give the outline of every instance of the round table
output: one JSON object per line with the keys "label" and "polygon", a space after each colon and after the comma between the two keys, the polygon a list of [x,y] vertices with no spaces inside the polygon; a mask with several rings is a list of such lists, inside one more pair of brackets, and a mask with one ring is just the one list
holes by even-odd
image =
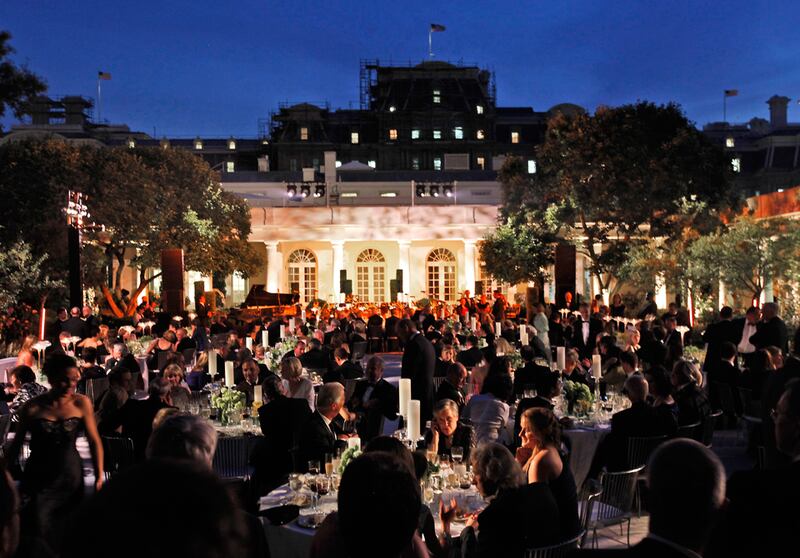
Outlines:
{"label": "round table", "polygon": [[575,479],[576,485],[579,491],[588,474],[596,451],[602,439],[610,432],[610,423],[600,423],[594,425],[578,426],[574,428],[563,430],[563,435],[568,438],[571,444],[570,461],[570,468]]}

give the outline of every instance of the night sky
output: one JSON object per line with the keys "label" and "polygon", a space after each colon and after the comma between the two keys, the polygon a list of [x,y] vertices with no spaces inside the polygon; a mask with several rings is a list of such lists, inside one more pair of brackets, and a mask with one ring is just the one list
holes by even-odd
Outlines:
{"label": "night sky", "polygon": [[769,117],[765,101],[775,93],[791,97],[789,121],[800,121],[800,6],[797,0],[647,0],[605,1],[597,0],[457,1],[387,1],[143,0],[124,2],[112,0],[1,0],[0,27],[13,33],[14,58],[48,80],[51,95],[78,94],[95,97],[97,70],[111,72],[112,80],[103,82],[103,117],[158,136],[255,137],[258,121],[284,101],[328,102],[334,107],[358,106],[359,59],[417,63],[427,57],[428,24],[441,23],[448,30],[433,35],[435,60],[472,62],[496,71],[498,104],[545,110],[558,103],[573,102],[593,110],[599,105],[616,105],[641,99],[679,102],[698,125],[722,119],[722,90],[739,89],[739,96],[728,100],[728,120],[745,122],[754,116]]}

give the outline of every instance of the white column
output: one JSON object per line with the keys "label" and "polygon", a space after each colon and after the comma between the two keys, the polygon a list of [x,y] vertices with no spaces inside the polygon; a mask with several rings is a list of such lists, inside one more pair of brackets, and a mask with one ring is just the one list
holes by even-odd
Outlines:
{"label": "white column", "polygon": [[403,275],[403,283],[401,292],[406,293],[410,292],[410,241],[404,240],[398,240],[399,260],[399,267],[402,271]]}
{"label": "white column", "polygon": [[[591,279],[592,291],[591,296],[592,298],[598,294],[606,294],[601,292],[601,285],[599,280],[596,274],[592,274]],[[602,244],[598,243],[594,243],[594,250],[595,254],[600,255],[602,252]]]}
{"label": "white column", "polygon": [[283,264],[282,259],[277,249],[278,242],[274,241],[265,241],[267,252],[267,267],[266,288],[267,292],[276,293],[280,287]]}
{"label": "white column", "polygon": [[340,270],[344,268],[344,251],[343,249],[344,241],[340,240],[331,241],[332,249],[332,270],[333,274],[332,281],[334,298],[338,300],[339,293],[341,292],[340,275]]}
{"label": "white column", "polygon": [[719,309],[726,305],[726,288],[724,282],[720,279],[718,290],[718,303]]}
{"label": "white column", "polygon": [[584,289],[584,255],[579,252],[576,253],[575,274],[576,272],[574,295],[581,294],[583,299]]}
{"label": "white column", "polygon": [[668,306],[667,299],[667,294],[665,278],[663,274],[659,273],[656,277],[655,298],[656,305],[659,309],[663,309]]}
{"label": "white column", "polygon": [[476,274],[476,244],[474,240],[464,240],[464,278],[465,286],[461,291],[468,290],[475,295],[474,289]]}

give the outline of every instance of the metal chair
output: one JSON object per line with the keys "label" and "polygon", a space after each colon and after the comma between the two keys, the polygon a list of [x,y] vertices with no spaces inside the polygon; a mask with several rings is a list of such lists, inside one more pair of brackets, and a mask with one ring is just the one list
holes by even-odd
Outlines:
{"label": "metal chair", "polygon": [[[368,335],[367,340],[368,342],[367,353],[383,352],[385,350],[384,335],[383,328],[379,326],[372,326],[368,328]],[[375,350],[376,346],[378,350]]]}
{"label": "metal chair", "polygon": [[754,400],[753,395],[753,391],[750,389],[739,387],[738,389],[738,393],[741,404],[742,412],[743,416],[759,417],[762,415],[761,408],[761,401]]}
{"label": "metal chair", "polygon": [[379,432],[385,436],[390,436],[399,429],[400,421],[399,417],[393,420],[382,416],[381,424]]}
{"label": "metal chair", "polygon": [[579,503],[579,519],[582,536],[580,543],[580,547],[584,546],[588,535],[589,521],[592,517],[596,501],[603,494],[602,486],[598,481],[589,479],[585,484]]}
{"label": "metal chair", "polygon": [[249,460],[249,448],[250,450],[249,436],[233,436],[229,437],[219,437],[216,450],[213,460],[213,469],[221,479],[247,479],[250,477]]}
{"label": "metal chair", "polygon": [[677,430],[675,437],[680,438],[688,438],[698,440],[699,436],[699,432],[701,427],[701,422],[696,422],[688,425],[680,426]]}
{"label": "metal chair", "polygon": [[551,546],[528,549],[525,552],[525,558],[560,558],[567,555],[570,551],[579,547],[579,543],[584,538],[584,533],[580,533],[575,537],[569,540]]}
{"label": "metal chair", "polygon": [[134,444],[132,439],[119,437],[101,436],[104,455],[104,475],[107,480],[135,464]]}
{"label": "metal chair", "polygon": [[390,352],[395,352],[400,351],[400,347],[399,338],[395,335],[391,336],[387,336],[387,344],[386,349]]}
{"label": "metal chair", "polygon": [[190,403],[195,403],[201,407],[210,407],[209,392],[205,391],[192,391],[190,395]]}
{"label": "metal chair", "polygon": [[86,394],[92,403],[93,407],[96,408],[101,398],[109,388],[109,381],[107,377],[101,377],[103,378],[88,379],[86,385]]}
{"label": "metal chair", "polygon": [[723,412],[722,410],[716,410],[702,420],[701,437],[700,442],[707,446],[705,447],[711,448],[713,439],[713,435],[717,419],[722,416]]}
{"label": "metal chair", "polygon": [[627,466],[630,468],[645,466],[651,454],[659,445],[667,440],[667,436],[661,435],[662,436],[642,437],[631,437],[627,438]]}
{"label": "metal chair", "polygon": [[593,531],[592,544],[593,548],[597,546],[597,529],[618,524],[622,527],[623,523],[627,523],[627,542],[630,547],[630,523],[634,498],[636,490],[638,475],[645,467],[638,467],[627,471],[615,472],[602,472],[600,480],[603,492],[597,499],[591,516],[588,520],[588,527]]}

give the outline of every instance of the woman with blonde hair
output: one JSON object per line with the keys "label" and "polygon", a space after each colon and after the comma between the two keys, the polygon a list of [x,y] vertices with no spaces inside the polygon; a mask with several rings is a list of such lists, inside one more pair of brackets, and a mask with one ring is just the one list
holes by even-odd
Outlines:
{"label": "woman with blonde hair", "polygon": [[307,378],[302,376],[303,369],[299,360],[295,357],[287,357],[282,360],[280,364],[280,373],[287,391],[287,396],[291,398],[304,399],[308,402],[309,407],[313,412],[315,408],[314,401],[314,388],[312,382]]}
{"label": "woman with blonde hair", "polygon": [[21,347],[18,353],[17,358],[16,366],[24,365],[33,368],[35,361],[33,353],[33,345],[36,344],[37,338],[33,335],[27,335],[24,339]]}

